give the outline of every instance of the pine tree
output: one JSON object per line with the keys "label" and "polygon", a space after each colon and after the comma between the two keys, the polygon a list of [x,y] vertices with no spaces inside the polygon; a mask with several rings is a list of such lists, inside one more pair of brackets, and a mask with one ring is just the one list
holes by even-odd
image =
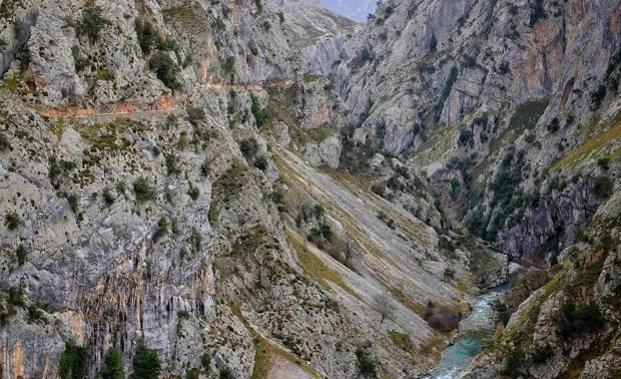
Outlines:
{"label": "pine tree", "polygon": [[134,379],[155,379],[159,378],[161,367],[161,363],[156,351],[150,349],[145,345],[144,341],[140,341],[138,344],[135,355],[133,359],[133,372],[131,378]]}
{"label": "pine tree", "polygon": [[122,355],[118,350],[113,348],[108,351],[103,366],[101,370],[100,375],[102,379],[125,379]]}

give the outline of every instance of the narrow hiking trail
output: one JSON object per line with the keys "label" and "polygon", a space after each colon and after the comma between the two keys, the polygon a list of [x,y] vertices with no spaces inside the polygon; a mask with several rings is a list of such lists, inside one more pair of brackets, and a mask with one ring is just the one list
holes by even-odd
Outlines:
{"label": "narrow hiking trail", "polygon": [[[39,112],[42,116],[53,118],[93,119],[97,121],[111,120],[118,116],[138,120],[143,120],[158,116],[164,116],[184,109],[189,103],[189,93],[179,95],[164,95],[150,103],[141,103],[130,100],[126,100],[115,103],[90,106],[40,107]],[[262,82],[245,84],[241,83],[230,83],[220,79],[211,79],[203,82],[196,88],[200,90],[206,90],[218,92],[243,91],[254,92],[260,92],[275,88],[280,89],[289,88],[295,84],[295,80],[269,80]]]}

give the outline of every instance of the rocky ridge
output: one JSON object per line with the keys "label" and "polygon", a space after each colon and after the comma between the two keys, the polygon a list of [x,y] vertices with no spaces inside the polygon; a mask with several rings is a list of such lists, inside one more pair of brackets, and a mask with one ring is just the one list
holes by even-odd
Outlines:
{"label": "rocky ridge", "polygon": [[619,22],[619,1],[476,1],[399,0],[383,2],[367,24],[358,27],[310,2],[287,0],[12,1],[0,3],[3,72],[0,141],[1,287],[0,296],[0,372],[2,377],[95,377],[116,350],[128,374],[145,346],[160,358],[164,375],[194,377],[418,377],[431,370],[474,293],[506,281],[508,257],[493,250],[498,249],[521,261],[554,266],[554,278],[523,303],[470,371],[472,377],[539,377],[616,375],[618,319],[616,301],[618,204]]}
{"label": "rocky ridge", "polygon": [[[465,309],[479,279],[471,275],[469,247],[448,251],[438,234],[443,218],[425,189],[407,196],[408,206],[417,207],[424,220],[370,192],[368,188],[318,172],[318,167],[338,168],[343,147],[339,133],[344,119],[327,79],[308,74],[302,52],[317,38],[350,33],[352,24],[306,2],[272,1],[38,1],[3,2],[1,9],[15,11],[3,16],[4,62],[11,62],[2,80],[0,148],[1,247],[2,251],[0,375],[4,378],[31,377],[95,377],[107,363],[112,351],[117,351],[128,374],[145,347],[160,357],[163,374],[175,376],[224,377],[356,377],[366,361],[378,375],[417,375],[432,369],[435,357],[449,338],[425,322],[427,303],[442,304],[455,313]],[[479,275],[503,276],[505,262],[501,259]],[[406,176],[411,174],[396,161],[377,163]]]}

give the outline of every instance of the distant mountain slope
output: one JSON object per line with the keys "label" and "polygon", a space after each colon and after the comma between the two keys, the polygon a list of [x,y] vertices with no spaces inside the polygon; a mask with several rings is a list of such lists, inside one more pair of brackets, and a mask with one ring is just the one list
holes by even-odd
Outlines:
{"label": "distant mountain slope", "polygon": [[364,22],[367,18],[368,14],[373,13],[376,7],[376,0],[319,0],[328,8],[335,12],[358,22]]}
{"label": "distant mountain slope", "polygon": [[291,43],[298,47],[307,47],[314,44],[320,37],[329,36],[342,35],[354,28],[356,24],[349,19],[338,15],[321,5],[314,0],[272,0],[267,4],[276,13],[282,11],[286,21],[283,25],[292,37]]}

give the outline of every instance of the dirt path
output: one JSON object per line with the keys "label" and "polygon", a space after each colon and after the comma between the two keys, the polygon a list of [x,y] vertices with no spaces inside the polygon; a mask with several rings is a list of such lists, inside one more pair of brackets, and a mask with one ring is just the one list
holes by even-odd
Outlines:
{"label": "dirt path", "polygon": [[[163,117],[175,112],[185,109],[189,95],[179,95],[177,96],[163,96],[148,104],[138,103],[128,100],[112,104],[108,104],[100,106],[71,106],[59,108],[48,107],[39,109],[39,113],[43,116],[51,118],[70,118],[88,120],[92,120],[100,122],[109,121],[120,117],[132,119],[138,121],[150,119],[157,117]],[[258,92],[273,88],[289,88],[296,82],[292,80],[273,80],[257,83],[244,84],[238,83],[228,83],[222,80],[207,80],[199,85],[198,89],[206,89],[218,92],[239,91]]]}

